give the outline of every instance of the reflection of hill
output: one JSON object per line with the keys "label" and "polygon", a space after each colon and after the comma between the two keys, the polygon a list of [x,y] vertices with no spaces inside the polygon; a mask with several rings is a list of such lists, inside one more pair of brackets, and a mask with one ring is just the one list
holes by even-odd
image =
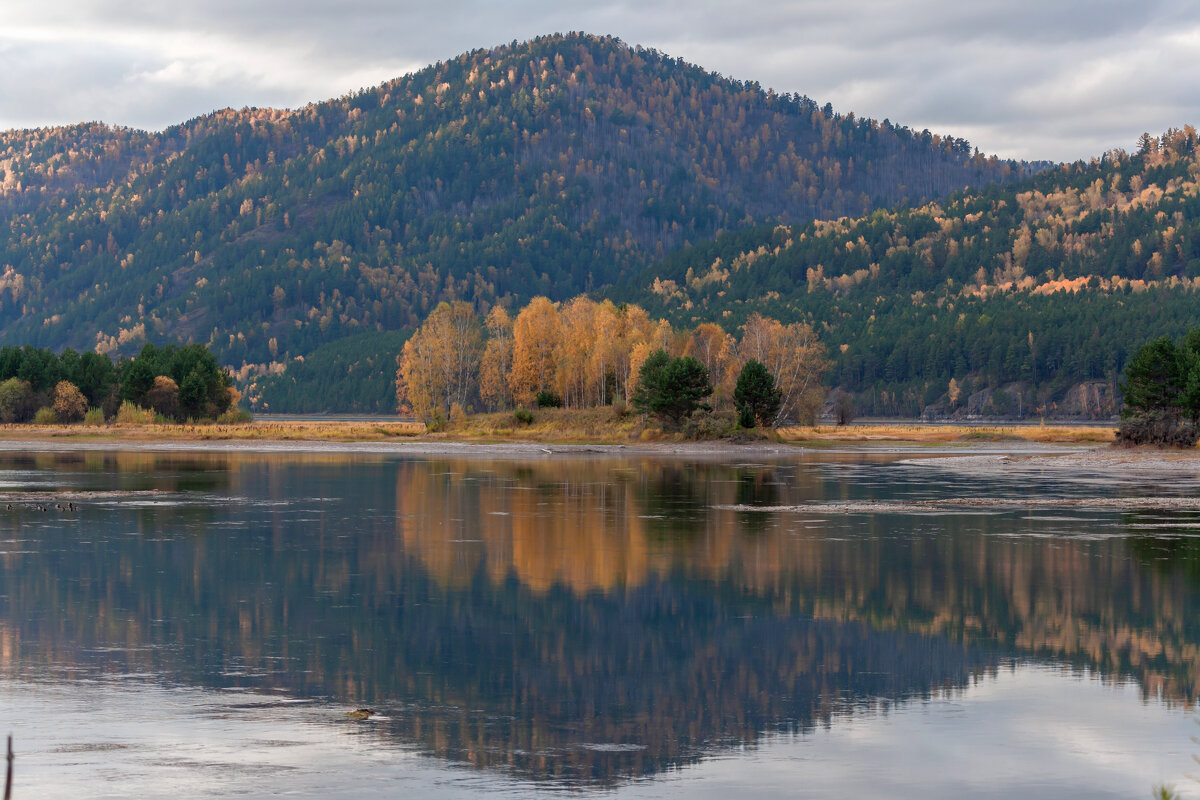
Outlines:
{"label": "reflection of hill", "polygon": [[[448,581],[481,563],[496,581],[511,575],[537,591],[557,583],[579,592],[634,586],[673,571],[737,586],[762,598],[787,598],[789,610],[831,620],[866,622],[879,629],[894,629],[1006,648],[1010,653],[1063,659],[1111,675],[1134,675],[1146,691],[1189,702],[1200,696],[1200,595],[1181,573],[1145,570],[1129,557],[1123,541],[1011,539],[996,535],[1016,533],[1011,518],[941,516],[935,525],[953,535],[920,535],[933,518],[901,516],[806,520],[798,515],[755,514],[713,507],[734,504],[764,505],[844,499],[845,486],[803,473],[784,487],[769,467],[737,468],[713,465],[638,464],[627,480],[601,481],[597,465],[578,464],[568,473],[561,462],[520,467],[521,476],[474,469],[470,463],[452,462],[434,471],[466,477],[440,480],[413,467],[398,482],[399,527],[410,553],[417,554],[439,580]],[[448,541],[434,506],[481,508],[474,544]],[[550,498],[564,513],[537,513]],[[516,480],[526,491],[505,491]]]}
{"label": "reflection of hill", "polygon": [[724,746],[754,742],[763,731],[804,729],[834,716],[962,687],[1005,654],[1046,656],[1138,678],[1177,699],[1196,695],[1197,590],[1173,574],[1146,570],[1126,556],[1123,543],[1001,539],[985,534],[1004,520],[940,518],[937,536],[921,533],[931,520],[913,517],[807,520],[711,508],[728,502],[773,503],[837,497],[843,486],[806,472],[782,485],[772,468],[606,461],[505,464],[490,462],[295,462],[254,459],[232,462],[138,462],[132,474],[107,461],[93,475],[114,485],[177,484],[181,475],[200,476],[221,502],[138,509],[88,507],[73,521],[0,520],[0,538],[21,540],[0,558],[0,670],[33,678],[63,670],[153,671],[195,684],[269,686],[388,710],[393,734],[449,758],[513,768],[533,777],[565,774],[601,782],[654,772]]}

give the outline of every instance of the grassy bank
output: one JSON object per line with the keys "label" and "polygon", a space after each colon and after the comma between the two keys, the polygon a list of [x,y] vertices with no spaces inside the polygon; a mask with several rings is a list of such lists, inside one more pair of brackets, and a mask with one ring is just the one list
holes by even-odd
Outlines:
{"label": "grassy bank", "polygon": [[611,408],[587,409],[537,409],[530,418],[511,412],[472,415],[450,421],[443,430],[430,432],[419,422],[372,420],[340,421],[311,420],[257,421],[240,424],[197,424],[23,425],[0,425],[0,439],[54,439],[155,441],[160,440],[324,441],[367,442],[406,440],[431,441],[585,443],[605,444],[672,443],[694,440],[759,443],[773,441],[816,447],[861,443],[940,446],[995,442],[1025,442],[1049,444],[1101,444],[1113,442],[1113,427],[1053,426],[1003,426],[892,424],[865,423],[842,426],[787,427],[774,431],[734,431],[730,422],[719,420],[707,431],[671,432],[635,413],[621,413]]}
{"label": "grassy bank", "polygon": [[842,426],[827,425],[781,428],[778,433],[782,441],[802,445],[812,445],[850,443],[890,443],[940,445],[999,442],[1026,442],[1046,444],[1103,444],[1113,442],[1116,427],[1033,425],[1004,426],[907,424],[899,423],[874,423],[854,424]]}

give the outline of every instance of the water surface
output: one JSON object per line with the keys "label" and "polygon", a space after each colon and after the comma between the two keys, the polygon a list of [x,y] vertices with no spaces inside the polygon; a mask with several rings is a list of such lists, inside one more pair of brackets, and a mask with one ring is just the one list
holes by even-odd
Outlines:
{"label": "water surface", "polygon": [[[1200,513],[1186,508],[1100,508],[1092,498],[1194,497],[1198,481],[941,469],[893,456],[842,453],[757,463],[632,458],[408,458],[388,456],[63,452],[0,455],[0,575],[0,726],[15,733],[18,797],[381,796],[407,792],[433,797],[581,792],[640,797],[824,797],[836,793],[881,797],[1132,797],[1165,780],[1196,797],[1191,758],[1200,675]],[[366,722],[345,716],[359,706],[378,712]]]}

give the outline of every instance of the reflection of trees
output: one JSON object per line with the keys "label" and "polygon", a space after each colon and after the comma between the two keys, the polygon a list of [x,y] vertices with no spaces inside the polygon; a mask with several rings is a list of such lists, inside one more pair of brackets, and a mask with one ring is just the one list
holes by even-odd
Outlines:
{"label": "reflection of trees", "polygon": [[[44,669],[150,671],[204,685],[269,686],[388,709],[392,734],[449,758],[513,768],[535,777],[559,774],[603,782],[687,762],[716,747],[754,741],[764,731],[801,729],[849,712],[963,686],[1002,655],[1035,655],[1094,668],[1106,675],[1136,675],[1146,690],[1179,700],[1197,697],[1198,590],[1178,573],[1144,569],[1126,557],[1122,541],[1007,540],[991,535],[1011,529],[1012,519],[943,517],[936,537],[920,535],[929,517],[850,516],[818,522],[798,515],[756,514],[719,508],[839,498],[844,486],[807,471],[779,486],[777,468],[605,461],[336,463],[235,460],[215,473],[233,495],[298,503],[281,507],[209,505],[212,522],[200,537],[167,507],[140,530],[169,536],[129,536],[135,511],[87,509],[77,523],[42,529],[21,546],[31,553],[0,555],[0,668],[36,678]],[[139,476],[96,477],[116,484],[175,480],[182,470],[138,463]],[[645,499],[670,486],[661,511],[687,523],[653,528]]]}
{"label": "reflection of trees", "polygon": [[[793,611],[828,619],[865,621],[877,627],[946,637],[1086,666],[1110,676],[1136,676],[1146,692],[1181,701],[1200,698],[1200,597],[1179,571],[1148,572],[1126,558],[1123,541],[1008,539],[1015,522],[1010,518],[942,516],[935,521],[941,536],[920,535],[932,518],[906,515],[845,516],[821,521],[802,515],[728,511],[720,506],[782,504],[845,499],[845,484],[803,472],[781,487],[772,467],[742,468],[700,464],[683,467],[652,461],[623,465],[553,462],[524,467],[521,486],[543,481],[571,513],[533,515],[494,464],[486,477],[478,477],[470,461],[445,465],[464,479],[431,487],[417,468],[398,480],[399,507],[419,510],[431,502],[452,508],[484,503],[493,514],[483,517],[470,544],[450,543],[428,528],[436,514],[418,513],[398,520],[409,551],[419,556],[439,580],[449,580],[457,568],[482,562],[497,582],[512,577],[537,590],[557,584],[582,592],[637,586],[650,577],[680,573],[739,587],[761,597],[788,597]],[[675,496],[707,498],[707,508],[685,507],[686,531],[670,538],[648,528],[642,497],[664,482]]]}

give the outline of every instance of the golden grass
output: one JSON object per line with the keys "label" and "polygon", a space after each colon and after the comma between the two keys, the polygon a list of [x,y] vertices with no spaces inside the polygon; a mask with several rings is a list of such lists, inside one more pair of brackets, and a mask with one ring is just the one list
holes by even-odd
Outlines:
{"label": "golden grass", "polygon": [[625,443],[639,438],[644,432],[640,414],[618,414],[610,407],[580,409],[536,409],[532,411],[533,421],[527,424],[520,421],[512,411],[471,415],[450,422],[444,431],[428,435],[430,439],[498,441],[524,441],[610,443]]}
{"label": "golden grass", "polygon": [[[400,440],[501,442],[514,441],[610,444],[683,441],[680,434],[664,433],[658,426],[645,424],[640,414],[618,414],[611,408],[533,410],[533,423],[523,424],[510,412],[473,415],[451,421],[442,432],[428,432],[422,422],[388,421],[257,421],[235,424],[188,424],[122,423],[102,425],[0,425],[0,439],[60,439],[154,441],[158,440],[305,441],[372,442]],[[913,423],[853,424],[844,426],[784,427],[773,434],[761,430],[746,437],[813,446],[858,443],[897,443],[935,446],[960,443],[1018,441],[1061,444],[1112,443],[1115,429],[1108,427],[1038,425],[1022,426],[927,425]]]}
{"label": "golden grass", "polygon": [[912,423],[864,424],[839,425],[820,425],[813,427],[798,426],[779,429],[778,433],[783,441],[800,444],[822,443],[891,442],[932,445],[958,443],[1018,441],[1053,444],[1111,443],[1115,435],[1115,427],[1099,426],[1037,425],[936,425]]}
{"label": "golden grass", "polygon": [[42,438],[72,438],[94,440],[114,439],[143,441],[156,440],[200,440],[289,441],[293,440],[342,441],[382,441],[420,436],[425,433],[424,423],[399,421],[258,421],[236,424],[170,424],[116,423],[101,427],[77,425],[0,425],[0,438],[11,439]]}

